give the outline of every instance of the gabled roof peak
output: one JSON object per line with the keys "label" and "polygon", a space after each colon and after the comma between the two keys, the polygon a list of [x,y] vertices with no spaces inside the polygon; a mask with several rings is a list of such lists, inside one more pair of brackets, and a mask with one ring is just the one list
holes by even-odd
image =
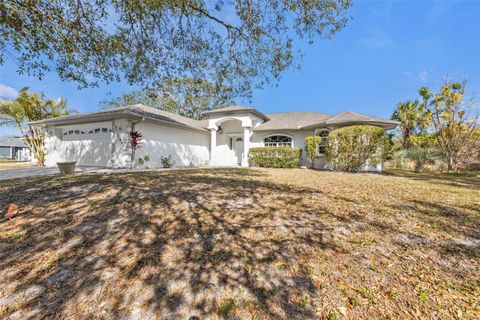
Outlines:
{"label": "gabled roof peak", "polygon": [[265,121],[268,121],[269,119],[268,117],[256,109],[252,107],[241,106],[237,105],[229,105],[229,106],[221,108],[210,110],[202,113],[203,115],[212,116],[210,115],[229,114],[239,112],[248,112],[253,114],[257,116]]}

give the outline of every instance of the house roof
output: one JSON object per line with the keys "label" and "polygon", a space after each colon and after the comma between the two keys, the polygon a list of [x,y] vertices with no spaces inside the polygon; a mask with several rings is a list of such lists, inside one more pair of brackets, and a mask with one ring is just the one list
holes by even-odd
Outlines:
{"label": "house roof", "polygon": [[240,106],[236,105],[232,105],[225,107],[211,110],[204,112],[203,111],[203,115],[207,115],[208,116],[212,115],[225,114],[230,114],[240,112],[247,112],[252,113],[265,121],[267,121],[270,119],[266,115],[260,112],[256,109],[251,107]]}
{"label": "house roof", "polygon": [[21,147],[25,148],[27,147],[22,137],[18,136],[0,136],[0,147]]}
{"label": "house roof", "polygon": [[384,119],[352,112],[343,112],[333,115],[315,112],[288,112],[284,113],[278,113],[266,114],[270,119],[254,129],[254,131],[289,130],[311,129],[323,126],[327,127],[332,126],[354,124],[368,124],[381,126],[387,129],[393,129],[398,125],[398,121],[388,120]]}
{"label": "house roof", "polygon": [[270,119],[270,121],[265,122],[260,125],[253,130],[255,131],[278,130],[297,130],[301,129],[306,126],[314,125],[323,122],[331,116],[327,114],[315,112],[287,112],[283,113],[272,113],[267,115]]}
{"label": "house roof", "polygon": [[380,122],[393,124],[397,125],[399,123],[396,121],[384,119],[377,117],[365,115],[353,112],[341,112],[328,119],[326,122],[329,123],[334,123],[339,124],[337,123],[362,122]]}
{"label": "house roof", "polygon": [[[398,122],[352,112],[343,112],[333,115],[315,112],[296,112],[274,113],[265,115],[253,108],[234,105],[227,107],[204,112],[207,116],[227,114],[245,111],[252,113],[266,121],[252,130],[256,131],[287,130],[300,130],[313,129],[318,127],[341,126],[352,124],[366,124],[377,125],[389,129],[395,128],[398,124]],[[74,114],[62,117],[30,122],[33,126],[65,125],[106,121],[117,119],[147,120],[173,126],[207,132],[208,120],[199,121],[183,116],[140,104],[136,104],[123,107],[79,114]]]}
{"label": "house roof", "polygon": [[120,118],[145,119],[170,125],[175,126],[193,129],[201,131],[208,131],[204,128],[208,125],[206,121],[200,121],[151,107],[140,104],[136,104],[123,107],[86,113],[76,114],[55,118],[46,119],[38,121],[30,122],[30,125],[36,126],[57,125],[65,125],[83,123],[106,121]]}

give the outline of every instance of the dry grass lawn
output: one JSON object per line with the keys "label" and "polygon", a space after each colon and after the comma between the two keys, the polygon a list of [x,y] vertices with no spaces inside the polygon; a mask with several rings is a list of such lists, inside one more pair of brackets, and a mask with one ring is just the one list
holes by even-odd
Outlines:
{"label": "dry grass lawn", "polygon": [[30,162],[19,162],[11,160],[0,160],[0,170],[8,170],[26,168],[31,168],[36,166]]}
{"label": "dry grass lawn", "polygon": [[294,169],[215,169],[99,175],[84,174],[72,177],[48,177],[0,182],[0,206],[4,211],[11,202],[21,206],[20,214],[11,220],[0,220],[0,318],[127,319],[480,319],[480,177],[476,175],[415,175],[404,172],[385,174],[347,174]]}

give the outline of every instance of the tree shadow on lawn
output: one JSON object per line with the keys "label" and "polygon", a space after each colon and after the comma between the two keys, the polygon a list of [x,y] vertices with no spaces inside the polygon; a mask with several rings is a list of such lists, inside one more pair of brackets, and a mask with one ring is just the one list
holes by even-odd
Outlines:
{"label": "tree shadow on lawn", "polygon": [[413,180],[417,180],[424,181],[441,184],[449,186],[467,188],[476,190],[480,190],[480,172],[476,171],[471,172],[455,173],[416,173],[411,171],[396,169],[389,169],[382,174],[389,176],[401,177],[408,178]]}
{"label": "tree shadow on lawn", "polygon": [[[395,252],[408,258],[410,246],[421,248],[427,244],[434,250],[453,257],[472,253],[461,248],[449,246],[440,241],[430,244],[426,238],[397,223],[392,219],[370,213],[370,207],[359,204],[348,196],[336,194],[326,195],[317,189],[284,185],[265,178],[269,172],[258,170],[224,169],[133,173],[105,175],[84,175],[72,177],[47,177],[0,183],[0,207],[5,208],[10,202],[17,202],[23,209],[17,218],[0,221],[0,278],[5,285],[0,291],[0,316],[68,318],[150,318],[175,319],[196,316],[201,319],[228,316],[234,313],[243,318],[257,316],[266,318],[307,319],[318,317],[316,311],[326,306],[301,306],[301,298],[324,294],[306,271],[310,257],[320,252],[346,252],[332,237],[332,229],[339,224],[360,234],[374,230],[375,235],[385,235],[385,246],[397,235],[406,237],[404,241],[394,244],[408,249]],[[415,218],[431,224],[432,214],[451,221],[450,230],[446,222],[444,232],[465,232],[465,236],[473,236],[471,229],[479,226],[477,221],[465,215],[466,229],[459,228],[457,217],[461,208],[451,207],[447,213],[442,205],[428,202],[415,204]],[[350,213],[329,212],[320,200],[347,205]],[[462,278],[461,270],[450,270],[455,278]],[[369,249],[357,246],[358,254],[370,253]],[[383,204],[403,214],[397,204]],[[347,274],[348,280],[354,281],[355,275]],[[340,265],[347,262],[338,256]],[[379,250],[376,244],[371,250]]]}
{"label": "tree shadow on lawn", "polygon": [[480,258],[480,214],[477,209],[471,213],[467,213],[470,208],[457,207],[452,205],[416,200],[414,202],[417,214],[420,218],[427,226],[450,236],[456,236],[457,241],[445,241],[440,244],[439,251],[445,254],[460,254],[470,258]]}
{"label": "tree shadow on lawn", "polygon": [[[299,306],[298,298],[315,293],[316,288],[307,274],[288,268],[289,264],[297,266],[310,250],[335,250],[335,244],[323,239],[325,228],[322,217],[325,213],[312,214],[312,208],[301,200],[303,195],[316,191],[252,179],[261,176],[261,172],[227,169],[214,172],[200,171],[102,175],[84,175],[71,178],[39,178],[34,181],[22,180],[7,190],[0,198],[2,209],[13,201],[25,209],[14,219],[0,222],[0,231],[11,236],[0,243],[0,274],[3,283],[8,284],[0,294],[0,311],[4,315],[42,317],[153,318],[157,316],[174,319],[192,316],[206,317],[229,316],[228,299],[264,316],[291,319],[314,317],[311,308]],[[284,209],[295,203],[296,213]]]}

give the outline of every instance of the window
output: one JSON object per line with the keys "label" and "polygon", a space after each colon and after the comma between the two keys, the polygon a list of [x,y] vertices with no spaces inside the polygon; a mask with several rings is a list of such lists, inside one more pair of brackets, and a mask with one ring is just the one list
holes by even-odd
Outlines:
{"label": "window", "polygon": [[87,130],[75,129],[63,132],[63,135],[67,136],[68,135],[79,135],[92,134],[107,133],[111,133],[112,131],[112,129],[103,127],[105,128],[98,128]]}
{"label": "window", "polygon": [[317,134],[321,139],[319,145],[319,154],[325,154],[325,149],[327,145],[327,139],[329,134],[329,130],[322,130]]}
{"label": "window", "polygon": [[0,147],[0,158],[10,158],[10,147]]}
{"label": "window", "polygon": [[264,139],[264,143],[265,147],[292,147],[292,138],[288,136],[279,135],[275,135],[273,136],[269,136]]}

